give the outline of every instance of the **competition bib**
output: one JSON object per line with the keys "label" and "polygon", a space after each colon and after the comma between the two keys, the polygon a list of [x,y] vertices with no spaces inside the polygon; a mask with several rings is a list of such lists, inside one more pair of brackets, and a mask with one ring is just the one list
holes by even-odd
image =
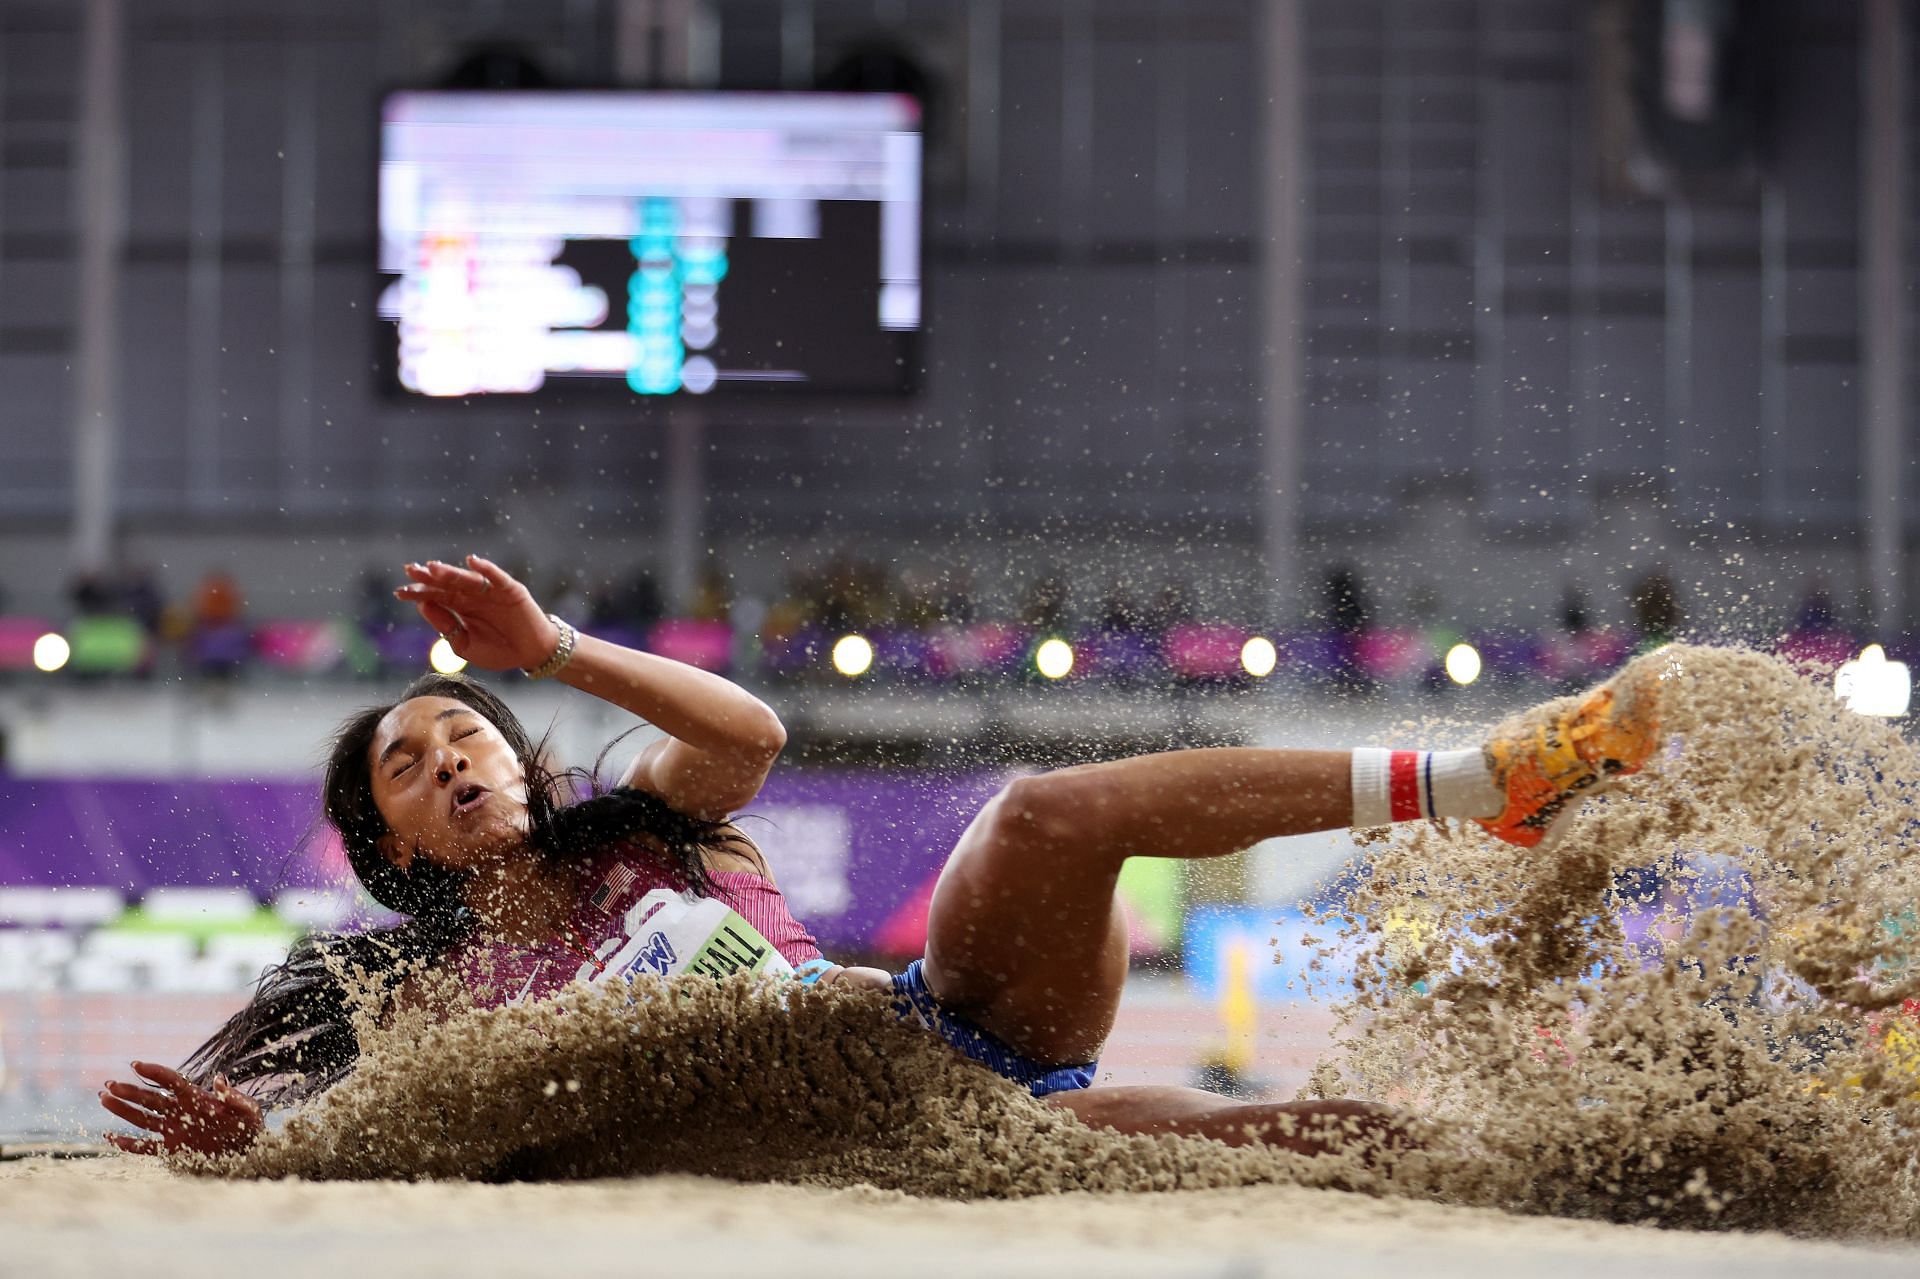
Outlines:
{"label": "competition bib", "polygon": [[741,973],[793,975],[793,967],[756,928],[723,902],[709,898],[688,900],[674,890],[662,888],[649,892],[623,915],[622,935],[603,943],[599,957],[605,967],[583,962],[575,977],[597,984],[616,978],[628,981],[637,976],[669,977],[694,972],[718,979]]}

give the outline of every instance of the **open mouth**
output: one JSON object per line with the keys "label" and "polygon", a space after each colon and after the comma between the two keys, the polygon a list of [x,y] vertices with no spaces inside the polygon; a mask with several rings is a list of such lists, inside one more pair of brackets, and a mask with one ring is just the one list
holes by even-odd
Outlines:
{"label": "open mouth", "polygon": [[489,789],[476,783],[465,783],[454,789],[452,797],[452,811],[456,816],[471,811],[484,803],[491,793]]}

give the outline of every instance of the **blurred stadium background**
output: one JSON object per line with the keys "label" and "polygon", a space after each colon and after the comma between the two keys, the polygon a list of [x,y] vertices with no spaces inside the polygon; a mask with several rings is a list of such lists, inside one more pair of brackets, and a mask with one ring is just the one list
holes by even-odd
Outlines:
{"label": "blurred stadium background", "polygon": [[[482,551],[526,575],[545,605],[601,634],[732,675],[780,710],[793,741],[755,826],[797,908],[836,955],[913,956],[931,874],[979,801],[1013,771],[1172,745],[1380,743],[1413,718],[1465,727],[1566,688],[1672,636],[1742,639],[1829,673],[1868,650],[1882,711],[1903,716],[1913,633],[1912,21],[1896,0],[520,0],[0,0],[0,1133],[80,1123],[94,1086],[130,1055],[180,1056],[223,1016],[299,928],[331,927],[364,911],[316,818],[316,761],[331,725],[429,665],[433,638],[385,595],[402,560]],[[849,298],[868,309],[861,358],[791,387],[718,372],[685,324],[611,387],[559,375],[524,393],[485,388],[486,360],[436,384],[396,344],[393,196],[398,124],[438,90],[527,96],[582,88],[702,90],[713,110],[821,88],[905,103],[913,181],[876,198],[900,260],[855,233],[842,275],[793,279],[750,255],[762,239],[841,237],[789,199],[718,265],[688,249],[693,205],[645,197],[620,341],[646,343],[645,236],[666,236],[678,305],[719,296],[719,330],[818,353]],[[1217,865],[1137,862],[1125,887],[1142,973],[1106,1062],[1118,1081],[1170,1081],[1220,1066],[1255,1085],[1297,1085],[1326,1026],[1296,969],[1301,901],[1334,885],[1354,849],[1345,836],[1273,843]],[[567,762],[586,762],[628,725],[607,707],[506,680],[511,699]]]}

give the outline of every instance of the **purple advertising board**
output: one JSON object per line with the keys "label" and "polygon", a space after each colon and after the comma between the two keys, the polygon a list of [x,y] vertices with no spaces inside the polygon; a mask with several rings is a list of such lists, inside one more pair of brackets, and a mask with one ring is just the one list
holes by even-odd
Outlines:
{"label": "purple advertising board", "polygon": [[[246,887],[264,901],[285,889],[349,889],[353,882],[335,836],[317,821],[319,794],[316,784],[280,781],[22,779],[0,776],[0,887],[110,888],[132,901],[155,887]],[[773,777],[742,819],[742,827],[764,848],[797,916],[807,923],[830,952],[917,953],[931,884],[965,826],[1004,780],[1006,775],[787,770]]]}

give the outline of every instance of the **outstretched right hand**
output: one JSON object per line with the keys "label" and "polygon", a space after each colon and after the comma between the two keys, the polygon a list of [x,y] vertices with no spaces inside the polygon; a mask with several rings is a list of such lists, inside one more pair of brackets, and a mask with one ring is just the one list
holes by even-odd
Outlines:
{"label": "outstretched right hand", "polygon": [[135,1154],[191,1152],[214,1156],[236,1153],[250,1145],[266,1127],[259,1104],[219,1076],[211,1089],[200,1087],[175,1070],[157,1064],[135,1061],[132,1069],[155,1087],[110,1081],[98,1096],[105,1110],[133,1125],[156,1135],[149,1139],[106,1133],[105,1140],[118,1149]]}
{"label": "outstretched right hand", "polygon": [[527,587],[491,561],[469,554],[465,568],[430,559],[426,564],[409,563],[404,570],[411,581],[395,590],[396,598],[415,605],[422,618],[444,637],[457,656],[482,669],[501,671],[540,666],[555,650],[561,633],[532,597]]}

